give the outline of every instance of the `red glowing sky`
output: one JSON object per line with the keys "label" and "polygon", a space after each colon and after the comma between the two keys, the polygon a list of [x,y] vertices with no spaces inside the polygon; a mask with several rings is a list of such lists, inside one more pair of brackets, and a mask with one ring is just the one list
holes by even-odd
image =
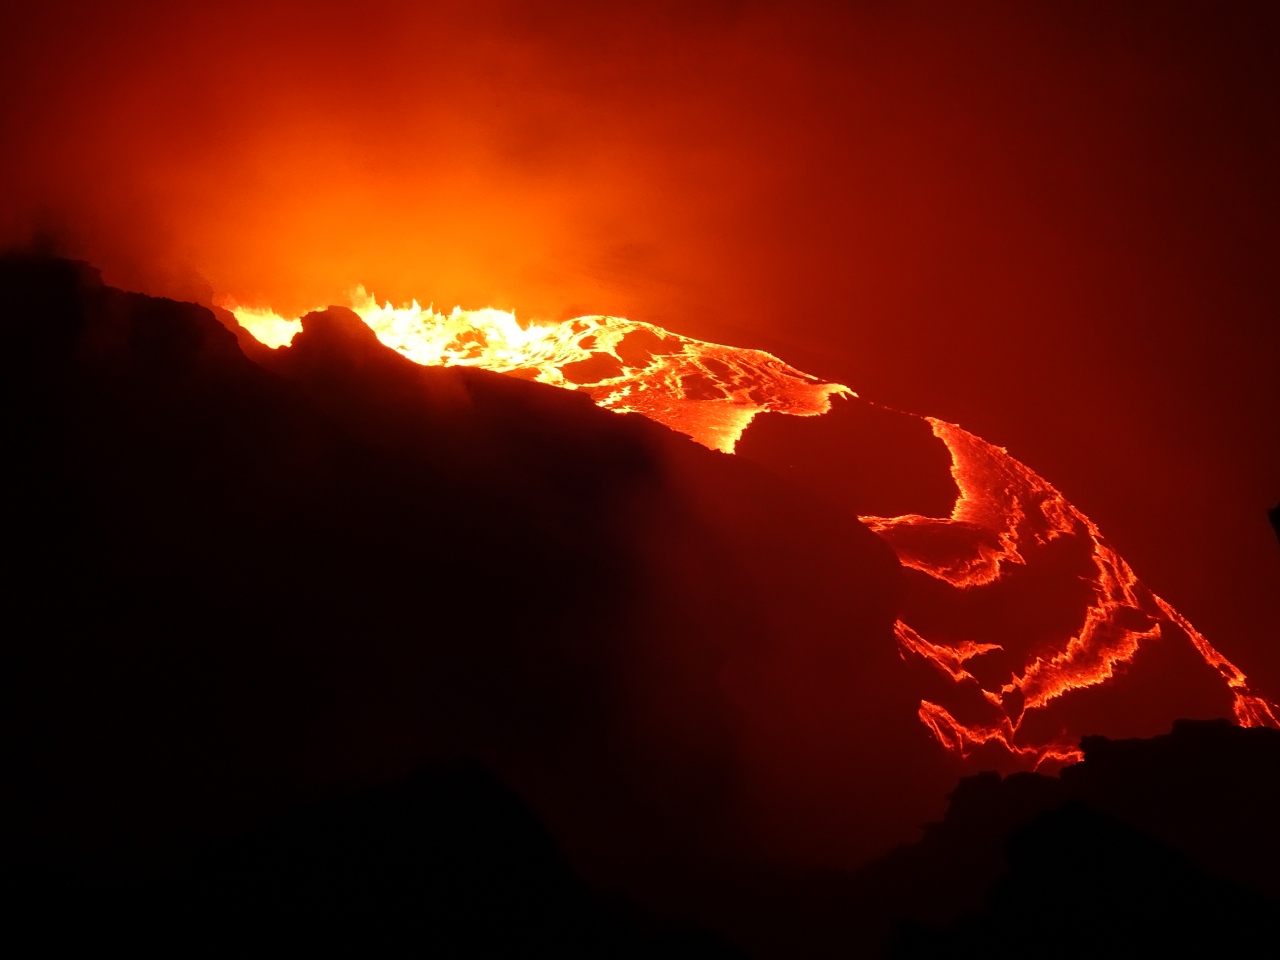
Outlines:
{"label": "red glowing sky", "polygon": [[514,308],[525,317],[617,313],[701,339],[759,348],[880,402],[956,422],[1015,453],[1085,511],[1140,573],[1273,697],[1280,688],[1280,553],[1264,513],[1280,496],[1280,381],[1271,368],[1280,352],[1280,62],[1280,15],[1273,4],[995,3],[977,12],[926,4],[519,4],[221,4],[200,12],[150,3],[10,5],[0,16],[0,241],[19,242],[39,227],[120,285],[195,300],[225,293],[290,312],[337,300],[356,282],[389,299]]}

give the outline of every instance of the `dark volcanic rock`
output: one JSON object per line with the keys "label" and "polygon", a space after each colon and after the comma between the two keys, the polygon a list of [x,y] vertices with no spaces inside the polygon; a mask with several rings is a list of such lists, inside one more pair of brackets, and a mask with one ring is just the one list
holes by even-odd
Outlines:
{"label": "dark volcanic rock", "polygon": [[[917,721],[909,685],[884,681],[902,669],[891,633],[899,569],[889,549],[851,516],[799,495],[784,483],[640,418],[601,411],[580,395],[481,371],[421,368],[382,346],[353,315],[337,309],[309,316],[291,348],[245,354],[235,336],[205,308],[111,290],[85,264],[12,257],[0,262],[0,329],[5,353],[7,586],[0,850],[18,872],[92,885],[136,885],[181,869],[213,840],[241,835],[282,809],[390,784],[423,763],[474,757],[531,806],[576,870],[672,915],[702,911],[714,876],[738,874],[762,857],[830,848],[854,860],[885,848],[939,806],[947,773]],[[776,696],[779,676],[802,696]]]}
{"label": "dark volcanic rock", "polygon": [[967,954],[996,941],[1034,943],[1040,956],[1078,956],[1090,953],[1196,949],[1210,955],[1226,955],[1271,938],[1280,914],[1280,889],[1275,866],[1280,860],[1280,829],[1275,816],[1275,799],[1280,793],[1280,730],[1238,728],[1225,721],[1178,721],[1169,735],[1133,740],[1083,739],[1085,762],[1063,769],[1060,779],[1020,773],[1002,779],[992,773],[965,779],[953,794],[946,820],[929,829],[925,841],[897,852],[863,875],[891,904],[886,912],[912,918],[899,931],[891,955],[905,957]]}
{"label": "dark volcanic rock", "polygon": [[[822,489],[804,493],[744,459],[718,455],[641,418],[604,412],[574,393],[474,370],[421,368],[382,346],[355,316],[338,308],[310,315],[292,346],[275,352],[240,338],[205,308],[111,290],[85,265],[60,260],[0,258],[7,464],[3,505],[8,557],[0,664],[0,883],[11,938],[24,929],[54,946],[120,942],[226,952],[248,943],[387,952],[395,945],[444,954],[716,955],[729,949],[698,927],[765,957],[844,956],[884,944],[900,920],[902,951],[951,949],[1054,910],[1091,932],[1128,890],[1149,890],[1126,930],[1159,930],[1172,910],[1247,933],[1274,896],[1276,733],[1193,723],[1152,741],[1085,740],[1086,761],[1057,779],[1028,775],[966,779],[925,839],[858,870],[940,816],[955,773],[915,716],[920,695],[892,637],[902,573],[890,550]],[[925,435],[896,448],[888,413],[850,408],[841,429],[907,464],[938,458]],[[1068,889],[1102,891],[1074,907],[1061,904]]]}
{"label": "dark volcanic rock", "polygon": [[421,768],[402,781],[358,793],[287,806],[242,834],[202,843],[174,869],[113,882],[28,866],[22,873],[10,867],[5,876],[6,943],[22,938],[41,951],[95,949],[112,942],[149,952],[226,955],[246,948],[362,955],[495,956],[538,954],[631,958],[736,957],[739,952],[705,933],[645,918],[589,889],[570,869],[531,810],[488,771],[473,764],[440,764]]}

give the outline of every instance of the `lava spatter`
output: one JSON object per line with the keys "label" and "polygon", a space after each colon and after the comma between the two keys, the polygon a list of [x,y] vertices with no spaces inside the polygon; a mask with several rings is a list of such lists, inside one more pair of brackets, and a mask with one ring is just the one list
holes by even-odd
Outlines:
{"label": "lava spatter", "polygon": [[[1171,626],[1185,635],[1200,658],[1215,671],[1231,695],[1236,722],[1243,726],[1280,726],[1280,707],[1250,689],[1245,675],[1210,644],[1177,610],[1143,584],[1090,520],[1049,483],[1002,449],[949,422],[923,417],[951,455],[951,472],[959,492],[950,516],[860,517],[893,548],[903,565],[962,591],[992,589],[1013,566],[1026,566],[1028,552],[1064,537],[1079,538],[1090,550],[1092,597],[1074,634],[1060,638],[1054,650],[1034,655],[1005,681],[983,685],[966,665],[1003,647],[976,639],[942,642],[926,638],[902,619],[895,630],[903,658],[924,661],[941,672],[958,692],[977,693],[986,716],[962,721],[945,705],[922,698],[918,717],[944,748],[962,759],[980,750],[1002,750],[1011,765],[1032,768],[1078,761],[1078,732],[1028,722],[1068,693],[1105,685],[1147,643]],[[768,411],[809,417],[828,413],[833,395],[856,395],[846,386],[820,381],[765,352],[698,341],[643,322],[598,314],[555,323],[518,323],[513,313],[491,309],[442,313],[414,302],[403,308],[381,305],[361,287],[352,294],[351,307],[388,347],[423,365],[474,366],[586,393],[603,409],[641,414],[720,452],[730,453],[756,414]],[[302,323],[267,310],[227,304],[241,325],[269,347],[287,345]]]}

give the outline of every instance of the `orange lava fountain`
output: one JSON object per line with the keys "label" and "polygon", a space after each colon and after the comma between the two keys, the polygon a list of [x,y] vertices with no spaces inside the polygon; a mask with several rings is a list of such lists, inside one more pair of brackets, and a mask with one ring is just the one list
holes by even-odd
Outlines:
{"label": "orange lava fountain", "polygon": [[[1251,691],[1244,674],[1217,651],[1178,611],[1144,585],[1091,521],[1044,479],[1000,448],[951,423],[925,418],[952,456],[951,472],[960,492],[950,517],[905,516],[860,518],[892,546],[903,564],[963,590],[994,584],[1008,565],[1026,563],[1020,549],[1068,536],[1082,537],[1092,545],[1094,598],[1079,629],[1053,655],[1037,657],[1007,683],[983,688],[965,663],[1000,646],[976,642],[934,643],[899,619],[895,631],[904,656],[924,658],[958,685],[977,685],[991,710],[990,720],[962,722],[937,702],[921,701],[919,717],[945,748],[963,759],[983,745],[1003,748],[1017,765],[1027,767],[1073,762],[1082,756],[1075,741],[1060,737],[1042,741],[1022,736],[1024,720],[1067,692],[1104,683],[1147,642],[1172,625],[1182,631],[1231,692],[1239,725],[1280,727],[1280,707]],[[423,365],[475,366],[589,394],[601,408],[644,415],[714,450],[729,454],[756,414],[768,411],[809,417],[828,413],[833,395],[856,396],[849,388],[812,377],[762,351],[705,343],[644,323],[611,316],[587,316],[556,323],[518,323],[513,313],[492,309],[440,313],[414,302],[406,307],[381,306],[359,286],[352,295],[351,307],[388,347]],[[239,323],[269,347],[285,346],[300,329],[302,321],[228,303]]]}

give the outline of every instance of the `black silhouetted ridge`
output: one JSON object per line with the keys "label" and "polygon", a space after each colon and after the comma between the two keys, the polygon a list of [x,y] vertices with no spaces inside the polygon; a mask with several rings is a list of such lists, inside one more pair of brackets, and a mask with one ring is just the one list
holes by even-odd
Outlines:
{"label": "black silhouetted ridge", "polygon": [[732,957],[739,953],[706,934],[650,921],[592,891],[571,871],[532,811],[482,766],[455,763],[427,766],[389,786],[287,807],[241,835],[202,844],[179,868],[125,882],[106,883],[34,870],[17,880],[9,873],[5,893],[10,936],[21,932],[45,949],[92,949],[107,943],[129,944],[149,952],[181,947],[184,954],[223,954],[247,948],[385,955],[413,954],[482,957],[535,953],[562,956],[604,956],[625,958]]}
{"label": "black silhouetted ridge", "polygon": [[[1211,952],[1264,928],[1274,904],[1280,732],[1185,722],[1153,740],[1084,740],[1085,761],[1056,777],[988,774],[962,779],[916,716],[921,697],[892,633],[906,579],[892,551],[825,487],[804,490],[745,458],[720,455],[638,416],[602,411],[580,394],[476,369],[420,367],[382,345],[350,310],[311,313],[291,345],[274,351],[252,340],[226,312],[111,289],[85,263],[12,255],[0,259],[0,357],[7,456],[2,507],[8,559],[0,668],[0,891],[11,942],[26,932],[50,947],[154,946],[172,953],[227,952],[254,945],[379,954],[403,948],[446,955],[759,956],[937,955],[998,940],[1077,952],[1108,937],[1133,949],[1177,937]],[[904,472],[940,461],[932,439],[907,417],[850,404],[834,435],[867,442]],[[757,452],[765,460],[803,451],[775,429]],[[894,505],[907,488],[875,480],[860,495]],[[943,503],[951,488],[939,481],[911,493]]]}
{"label": "black silhouetted ridge", "polygon": [[1070,957],[1096,953],[1134,955],[1150,951],[1200,951],[1207,955],[1229,955],[1270,939],[1280,916],[1280,888],[1273,865],[1280,859],[1280,832],[1273,803],[1280,785],[1280,730],[1238,728],[1225,721],[1178,721],[1170,734],[1143,740],[1083,739],[1084,762],[1063,769],[1060,779],[1031,774],[985,775],[964,779],[953,794],[946,820],[930,829],[922,844],[902,850],[867,872],[878,884],[899,885],[895,895],[913,920],[900,930],[891,954],[899,957],[967,955],[996,940],[1035,943],[1039,955]]}
{"label": "black silhouetted ridge", "polygon": [[[900,668],[891,630],[898,566],[887,546],[850,516],[833,513],[768,476],[643,419],[599,410],[585,396],[483,371],[419,367],[383,346],[345,310],[312,314],[290,348],[252,347],[206,308],[110,289],[88,265],[35,257],[0,258],[0,329],[9,460],[4,507],[10,557],[4,638],[0,848],[10,889],[92,891],[133,891],[191,870],[210,845],[247,835],[281,812],[381,788],[422,766],[467,756],[494,774],[542,823],[577,875],[661,918],[705,915],[706,892],[754,858],[730,813],[741,790],[735,741],[744,704],[727,699],[719,678],[735,658],[767,677],[769,658],[792,657],[794,635],[805,655],[836,656],[867,696],[856,697],[849,748],[877,787],[858,796],[910,829],[912,800],[940,793],[944,772],[925,790],[901,756],[930,757],[907,689],[877,680]],[[847,823],[859,843],[883,843],[852,818]],[[486,923],[501,925],[508,907],[495,904]]]}

